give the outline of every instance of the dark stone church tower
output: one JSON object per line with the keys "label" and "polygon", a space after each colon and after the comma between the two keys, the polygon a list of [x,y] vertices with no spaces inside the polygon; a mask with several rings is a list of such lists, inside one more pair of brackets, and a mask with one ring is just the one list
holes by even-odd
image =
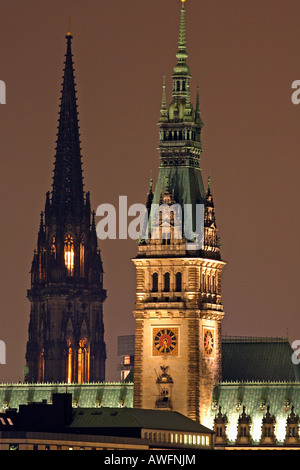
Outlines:
{"label": "dark stone church tower", "polygon": [[91,210],[89,193],[84,191],[79,130],[71,46],[72,36],[68,33],[67,38],[67,48],[62,89],[52,191],[46,195],[45,210],[41,214],[41,218],[36,249],[34,253],[31,271],[31,287],[27,295],[31,305],[26,356],[27,367],[26,380],[30,382],[77,382],[104,381],[106,355],[104,337],[103,312],[103,303],[106,297],[106,292],[103,288],[103,270],[100,252],[98,248],[94,216]]}

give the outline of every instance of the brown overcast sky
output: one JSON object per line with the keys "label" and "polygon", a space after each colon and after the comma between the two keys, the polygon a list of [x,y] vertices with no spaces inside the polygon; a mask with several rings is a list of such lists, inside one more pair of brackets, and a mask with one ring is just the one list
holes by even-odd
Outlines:
{"label": "brown overcast sky", "polygon": [[[172,69],[175,65],[180,13],[180,0],[0,0],[0,79],[5,81],[7,89],[7,104],[0,107],[0,147],[1,161],[0,184],[1,246],[0,281],[0,339],[6,342],[6,365],[0,365],[0,381],[22,381],[29,315],[29,304],[25,294],[30,285],[29,273],[33,251],[36,245],[40,211],[44,209],[45,194],[51,187],[58,112],[68,19],[70,15],[80,119],[85,189],[90,191],[93,209],[105,202],[117,205],[119,195],[128,195],[128,203],[145,202],[150,174],[156,179],[159,160],[157,150],[162,78],[166,74],[168,100],[170,95]],[[192,81],[193,100],[199,77],[202,117],[204,122],[202,167],[204,179],[211,178],[223,258],[228,264],[223,273],[224,334],[252,336],[286,336],[288,328],[290,340],[300,339],[299,312],[299,241],[300,107],[291,103],[291,83],[300,78],[300,0],[187,0],[187,39]],[[136,253],[135,241],[111,241],[101,243],[108,299],[105,303],[104,316],[108,355],[106,380],[118,380],[117,336],[134,333],[135,270],[131,259]]]}

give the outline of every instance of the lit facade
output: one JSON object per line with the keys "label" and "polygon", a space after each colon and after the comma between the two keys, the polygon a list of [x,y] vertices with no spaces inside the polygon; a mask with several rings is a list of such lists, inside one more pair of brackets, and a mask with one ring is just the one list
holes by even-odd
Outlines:
{"label": "lit facade", "polygon": [[[213,199],[209,181],[207,189],[204,188],[200,166],[200,159],[202,152],[201,135],[202,125],[198,92],[195,106],[191,103],[190,94],[191,73],[187,63],[185,17],[185,8],[182,2],[177,63],[174,68],[172,78],[172,102],[167,107],[166,86],[164,81],[159,127],[160,141],[159,145],[160,163],[157,183],[153,192],[151,180],[147,203],[149,218],[148,235],[139,243],[137,256],[134,260],[137,283],[134,315],[136,320],[134,382],[134,406],[142,408],[163,408],[176,410],[197,421],[202,421],[210,404],[213,384],[221,379],[221,325],[224,315],[221,297],[221,276],[225,262],[221,260],[219,239],[217,233]],[[197,225],[197,209],[204,206],[204,243],[197,247],[182,228]],[[157,204],[169,209],[169,220],[162,211],[154,223],[153,208]],[[179,208],[182,217],[179,224],[176,212]]]}
{"label": "lit facade", "polygon": [[[103,383],[105,354],[103,335],[102,305],[106,294],[103,288],[103,271],[88,194],[83,195],[81,187],[82,177],[78,177],[72,188],[76,188],[76,214],[69,213],[67,195],[62,192],[61,170],[66,162],[66,152],[57,153],[52,196],[47,195],[45,209],[42,215],[37,247],[32,264],[32,286],[27,294],[32,304],[26,357],[28,366],[27,384],[0,384],[0,408],[4,413],[2,425],[10,430],[9,411],[35,401],[51,400],[52,393],[72,393],[72,408],[92,409],[93,416],[100,409],[134,408],[140,411],[178,412],[214,431],[213,446],[217,449],[300,449],[300,369],[291,363],[292,350],[287,339],[269,338],[224,338],[221,331],[224,314],[221,293],[221,277],[225,263],[221,257],[210,181],[204,189],[200,167],[202,124],[198,92],[195,108],[190,101],[190,73],[185,45],[185,9],[182,1],[178,58],[173,74],[172,103],[167,106],[165,81],[159,123],[160,166],[155,191],[151,180],[147,202],[150,219],[153,204],[163,204],[171,210],[169,222],[161,215],[155,230],[139,242],[137,255],[133,261],[136,267],[135,344],[134,383]],[[212,446],[211,434],[144,426],[139,442],[119,439],[116,444],[107,439],[79,441],[65,435],[65,441],[54,441],[48,436],[24,436],[23,442],[19,437],[0,435],[0,449],[10,445],[28,448],[131,448],[149,449],[166,445]],[[204,242],[201,249],[192,249],[192,240],[184,238],[175,222],[175,204],[204,205]],[[68,102],[66,90],[70,91],[71,63],[71,38],[67,37],[68,47],[62,103]],[[64,114],[62,105],[58,142],[64,142]],[[81,174],[68,164],[67,182],[72,180],[70,175]],[[78,223],[78,213],[83,224]]]}

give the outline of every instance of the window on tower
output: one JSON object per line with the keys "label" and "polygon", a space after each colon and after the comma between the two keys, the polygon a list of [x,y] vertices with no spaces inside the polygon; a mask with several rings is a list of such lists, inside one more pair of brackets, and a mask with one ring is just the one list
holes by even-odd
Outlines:
{"label": "window on tower", "polygon": [[80,244],[80,277],[84,277],[84,257],[85,253],[84,240],[82,240]]}
{"label": "window on tower", "polygon": [[71,383],[72,381],[72,370],[73,352],[71,347],[71,343],[72,342],[68,341],[68,351],[67,368],[67,383]]}
{"label": "window on tower", "polygon": [[158,274],[156,273],[155,272],[152,276],[152,292],[158,292]]}
{"label": "window on tower", "polygon": [[168,272],[164,274],[164,291],[166,292],[170,292],[170,272],[169,274]]}
{"label": "window on tower", "polygon": [[177,272],[175,278],[175,284],[176,292],[181,292],[182,288],[182,276],[181,272]]}
{"label": "window on tower", "polygon": [[73,238],[69,235],[68,235],[65,241],[64,252],[65,266],[67,267],[68,273],[69,276],[73,276],[74,272],[74,245]]}

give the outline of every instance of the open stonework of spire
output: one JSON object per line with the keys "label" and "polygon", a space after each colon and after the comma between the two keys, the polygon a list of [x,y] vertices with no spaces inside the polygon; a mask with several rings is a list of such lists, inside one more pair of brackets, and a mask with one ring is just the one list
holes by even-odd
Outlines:
{"label": "open stonework of spire", "polygon": [[52,189],[52,208],[64,218],[68,212],[77,217],[82,215],[84,204],[84,197],[80,141],[77,106],[77,102],[71,46],[72,40],[72,35],[68,33],[66,37],[67,41],[67,48],[62,88],[56,149],[54,173]]}

